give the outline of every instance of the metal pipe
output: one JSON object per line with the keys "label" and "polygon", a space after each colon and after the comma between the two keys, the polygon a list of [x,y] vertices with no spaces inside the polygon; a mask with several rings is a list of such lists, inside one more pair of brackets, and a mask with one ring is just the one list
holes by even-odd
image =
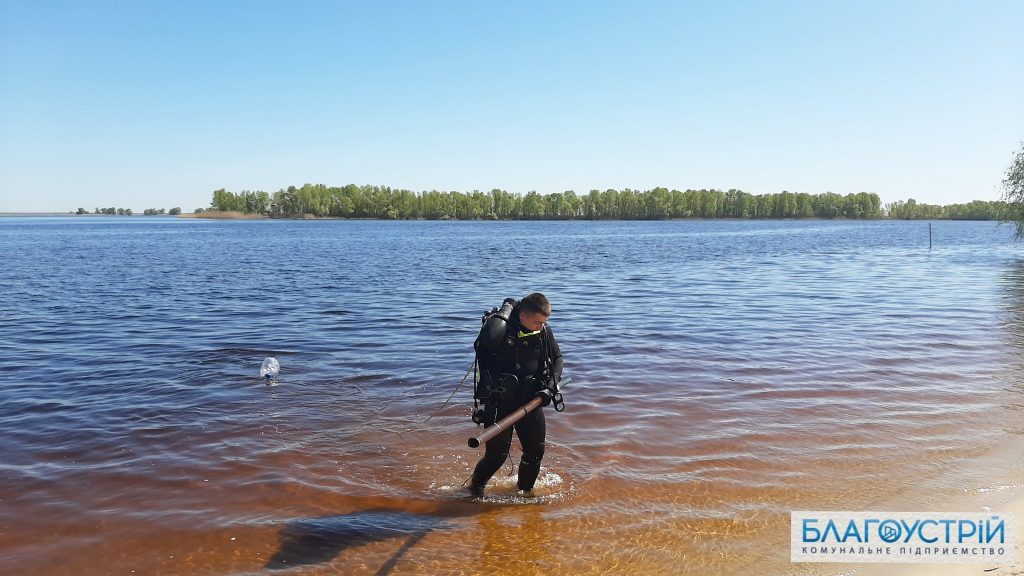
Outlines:
{"label": "metal pipe", "polygon": [[541,405],[543,399],[536,397],[517,409],[497,422],[486,428],[477,436],[469,439],[468,442],[469,447],[476,448],[485,443],[504,430],[508,429],[516,422]]}

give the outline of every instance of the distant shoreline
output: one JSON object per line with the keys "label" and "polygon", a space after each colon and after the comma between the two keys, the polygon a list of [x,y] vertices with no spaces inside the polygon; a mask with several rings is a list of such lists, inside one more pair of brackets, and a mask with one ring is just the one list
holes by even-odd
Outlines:
{"label": "distant shoreline", "polygon": [[218,219],[244,219],[248,220],[263,219],[269,219],[268,215],[262,214],[246,213],[235,211],[205,211],[198,213],[183,213],[176,216],[179,218]]}
{"label": "distant shoreline", "polygon": [[0,212],[0,217],[82,217],[111,218],[140,217],[173,217],[175,216],[165,214],[161,215],[150,215],[136,214],[128,215],[106,214],[96,214],[92,213],[84,214],[77,214],[74,212]]}
{"label": "distant shoreline", "polygon": [[211,211],[199,213],[183,213],[178,215],[164,214],[145,215],[141,214],[122,215],[112,214],[77,214],[73,212],[0,212],[0,217],[59,217],[92,218],[109,218],[113,219],[136,218],[195,218],[218,219],[268,219],[268,215],[258,214],[247,214],[240,212],[225,212]]}
{"label": "distant shoreline", "polygon": [[[72,212],[41,212],[37,213],[25,212],[0,212],[0,217],[32,217],[55,216],[63,217],[72,216],[80,216]],[[86,216],[103,216],[101,215],[89,214]]]}
{"label": "distant shoreline", "polygon": [[850,218],[800,217],[778,218],[696,217],[643,219],[637,218],[506,218],[502,219],[488,218],[465,219],[453,218],[383,218],[361,217],[319,216],[309,214],[298,216],[290,216],[247,213],[236,211],[221,211],[211,210],[198,213],[182,213],[177,215],[163,214],[146,215],[142,214],[123,215],[109,214],[77,214],[73,212],[0,212],[0,218],[9,217],[57,217],[130,219],[169,218],[219,220],[315,220],[384,221],[490,222],[541,222],[545,221],[556,222],[582,221],[587,222],[628,222],[739,221],[832,221],[855,222],[900,221],[937,222],[976,221],[1004,222],[1000,220],[988,218],[904,218],[879,217],[875,218]]}

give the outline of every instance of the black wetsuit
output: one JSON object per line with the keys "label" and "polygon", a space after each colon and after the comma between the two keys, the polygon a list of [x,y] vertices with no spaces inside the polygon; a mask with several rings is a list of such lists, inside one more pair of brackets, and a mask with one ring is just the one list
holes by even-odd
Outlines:
{"label": "black wetsuit", "polygon": [[[481,381],[485,383],[499,382],[501,373],[514,374],[518,379],[518,385],[507,384],[503,395],[492,394],[484,402],[484,425],[489,426],[531,400],[545,385],[545,369],[549,367],[556,383],[562,378],[562,355],[552,332],[546,325],[539,333],[524,336],[519,320],[519,310],[516,306],[508,322],[505,336],[495,350],[482,347],[478,351],[480,361]],[[544,453],[546,429],[543,408],[537,408],[486,443],[485,454],[477,464],[472,477],[472,489],[478,493],[507,459],[514,429],[519,438],[523,453],[518,472],[518,488],[525,491],[533,489]]]}

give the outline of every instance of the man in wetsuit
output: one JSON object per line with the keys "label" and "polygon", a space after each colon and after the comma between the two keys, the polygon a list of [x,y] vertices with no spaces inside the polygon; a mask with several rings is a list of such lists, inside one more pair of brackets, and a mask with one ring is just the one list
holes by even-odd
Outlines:
{"label": "man in wetsuit", "polygon": [[[539,395],[544,400],[542,406],[549,405],[561,378],[563,364],[561,352],[547,321],[551,313],[551,305],[542,293],[531,293],[516,304],[511,298],[505,303],[514,305],[506,320],[504,333],[488,336],[486,323],[474,345],[479,359],[480,377],[477,398],[483,401],[482,423],[488,427]],[[514,429],[519,438],[523,453],[518,472],[518,488],[525,492],[532,491],[539,473],[545,445],[545,420],[542,407],[534,410],[486,443],[485,454],[477,464],[472,476],[470,490],[475,495],[482,495],[486,483],[507,459]]]}

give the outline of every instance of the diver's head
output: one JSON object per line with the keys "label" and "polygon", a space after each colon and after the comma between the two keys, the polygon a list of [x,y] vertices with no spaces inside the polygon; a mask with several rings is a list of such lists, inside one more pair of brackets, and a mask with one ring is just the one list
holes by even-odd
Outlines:
{"label": "diver's head", "polygon": [[522,299],[519,303],[519,321],[524,330],[531,332],[540,331],[544,326],[551,314],[551,307],[549,302],[543,294],[539,293],[531,293]]}

